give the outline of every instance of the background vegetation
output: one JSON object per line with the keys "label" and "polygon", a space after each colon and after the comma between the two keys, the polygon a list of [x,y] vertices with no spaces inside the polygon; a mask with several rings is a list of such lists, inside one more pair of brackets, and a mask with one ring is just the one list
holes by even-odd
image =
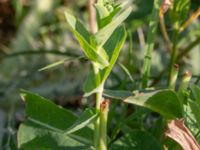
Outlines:
{"label": "background vegetation", "polygon": [[[25,89],[41,95],[52,100],[56,103],[78,114],[88,106],[94,106],[95,102],[92,96],[87,99],[82,97],[83,94],[82,87],[90,68],[90,63],[85,59],[76,59],[83,55],[77,42],[71,32],[63,14],[66,9],[82,20],[85,26],[89,29],[88,0],[0,0],[0,147],[7,149],[16,149],[16,134],[20,123],[25,120],[24,106],[19,94],[20,89]],[[174,32],[173,21],[176,20],[176,16],[172,16],[173,12],[169,11],[165,16],[165,25],[171,41],[176,43],[177,55],[176,61],[173,58],[169,41],[167,41],[161,30],[159,25],[154,44],[155,46],[152,57],[152,65],[150,81],[151,86],[155,86],[161,88],[166,88],[169,73],[167,65],[178,63],[180,68],[177,86],[180,84],[181,78],[186,70],[192,73],[192,82],[200,86],[200,69],[199,65],[200,61],[200,19],[193,20],[185,29],[174,38]],[[141,87],[145,45],[147,42],[147,34],[149,30],[149,25],[150,17],[153,7],[153,0],[143,1],[145,0],[132,0],[131,4],[134,9],[125,23],[127,30],[128,36],[119,58],[106,83],[106,89],[134,91]],[[136,118],[132,119],[131,126],[137,128],[142,128],[151,129],[157,117],[157,114],[145,115],[145,117],[141,111]],[[117,101],[111,105],[117,106],[116,117],[111,121],[115,125],[115,130],[120,129],[120,123],[116,123],[118,119],[123,120],[123,117],[132,113],[134,106],[122,104]],[[199,0],[190,0],[178,17],[181,25],[195,12],[199,9],[200,4]],[[65,63],[43,71],[38,71],[43,67],[56,62],[60,63],[60,61],[65,61]],[[110,126],[108,133],[112,134]],[[141,122],[145,126],[141,127]],[[199,141],[199,134],[197,138]]]}

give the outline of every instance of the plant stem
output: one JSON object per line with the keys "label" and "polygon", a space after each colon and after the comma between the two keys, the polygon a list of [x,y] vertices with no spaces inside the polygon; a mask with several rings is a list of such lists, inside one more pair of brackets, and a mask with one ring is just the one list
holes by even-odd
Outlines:
{"label": "plant stem", "polygon": [[[99,148],[100,144],[100,123],[101,121],[99,117],[96,121],[94,127],[95,125],[94,132],[94,145],[96,149],[97,150]],[[100,112],[100,108],[103,98],[102,99],[103,92],[103,88],[104,84],[101,84],[103,85],[99,88],[98,92],[95,93],[96,102],[96,106],[95,107],[97,112]],[[100,81],[101,83],[101,78],[100,76],[98,67],[94,64],[93,63],[93,68],[95,75],[95,79],[96,85],[99,85]]]}
{"label": "plant stem", "polygon": [[[89,0],[88,2],[89,16],[89,20],[90,30],[92,34],[95,34],[97,32],[96,15],[95,8],[92,6],[95,4],[96,0]],[[94,126],[94,146],[97,150],[99,147],[100,131],[100,118],[98,118],[95,123]],[[100,106],[102,101],[103,87],[96,93],[95,92],[96,106],[96,111],[99,112],[100,110]],[[100,76],[98,67],[94,64],[93,63],[93,68],[95,75],[96,85],[98,85],[99,84],[101,79]]]}
{"label": "plant stem", "polygon": [[[131,66],[132,62],[133,58],[132,60],[133,52],[133,47],[132,38],[132,34],[129,30],[128,34],[129,38],[129,45],[128,58],[129,65]],[[134,60],[135,60],[135,59],[134,58]]]}
{"label": "plant stem", "polygon": [[96,18],[96,14],[95,9],[93,5],[95,4],[96,0],[89,0],[88,3],[89,17],[89,24],[91,33],[94,34],[97,32]]}
{"label": "plant stem", "polygon": [[[100,118],[98,118],[95,123],[94,136],[94,145],[96,149],[99,147],[100,131]],[[96,111],[99,112],[100,110],[100,106],[102,101],[103,89],[103,85],[96,94],[95,92],[96,104]],[[93,67],[95,75],[96,84],[98,85],[100,81],[100,77],[99,70],[95,65],[94,63],[93,66]]]}
{"label": "plant stem", "polygon": [[200,16],[200,8],[199,6],[198,10],[193,13],[189,18],[180,28],[180,32],[181,32],[186,28],[196,19]]}
{"label": "plant stem", "polygon": [[[95,123],[94,136],[94,145],[96,149],[99,147],[100,132],[100,119],[99,117]],[[99,111],[100,111],[100,106],[102,99],[102,92],[98,92],[100,93],[96,93],[96,110]]]}
{"label": "plant stem", "polygon": [[173,74],[173,66],[176,62],[177,53],[176,55],[177,51],[177,42],[179,33],[178,26],[178,22],[175,23],[175,28],[173,34],[173,44],[172,49],[170,62],[169,67],[169,71],[168,86],[170,83],[170,79],[172,78]]}
{"label": "plant stem", "polygon": [[167,51],[170,52],[171,50],[171,42],[168,34],[167,31],[165,24],[164,16],[161,17],[160,15],[160,26],[162,34],[167,46]]}
{"label": "plant stem", "polygon": [[176,64],[174,64],[172,70],[172,74],[170,79],[169,80],[169,89],[175,90],[177,77],[178,77],[179,66]]}
{"label": "plant stem", "polygon": [[143,31],[143,29],[141,27],[137,29],[137,30],[139,41],[141,48],[144,48],[145,46],[145,39]]}
{"label": "plant stem", "polygon": [[159,20],[159,13],[162,2],[162,0],[154,0],[154,7],[152,12],[151,19],[149,26],[149,31],[147,37],[147,44],[145,46],[145,55],[144,59],[143,72],[142,87],[145,88],[147,87],[150,74],[151,64],[152,51],[153,51],[155,41],[155,37],[157,32],[157,28]]}
{"label": "plant stem", "polygon": [[100,134],[99,145],[99,149],[97,150],[107,150],[107,122],[108,114],[109,102],[108,100],[104,100],[101,104],[100,109]]}

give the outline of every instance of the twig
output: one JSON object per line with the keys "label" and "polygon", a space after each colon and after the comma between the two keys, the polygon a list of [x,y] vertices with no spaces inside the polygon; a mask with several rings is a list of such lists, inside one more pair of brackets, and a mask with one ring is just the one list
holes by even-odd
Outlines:
{"label": "twig", "polygon": [[170,84],[170,80],[172,76],[173,72],[173,66],[176,62],[177,58],[176,60],[177,56],[177,48],[178,38],[179,32],[179,28],[177,23],[174,24],[176,24],[175,27],[173,34],[173,44],[171,54],[171,55],[170,59],[171,57],[170,62],[168,67],[169,69],[169,73],[168,84]]}
{"label": "twig", "polygon": [[168,34],[166,29],[164,17],[160,17],[160,25],[161,31],[163,35],[163,37],[166,43],[167,47],[167,51],[170,52],[172,47],[172,45]]}
{"label": "twig", "polygon": [[141,27],[140,26],[137,30],[138,35],[140,44],[142,49],[143,47],[144,49],[145,44],[145,40],[143,31]]}
{"label": "twig", "polygon": [[197,11],[193,13],[185,23],[181,26],[179,31],[181,32],[186,28],[196,19],[200,16],[200,6]]}
{"label": "twig", "polygon": [[177,57],[176,60],[179,61],[180,60],[190,52],[193,48],[199,44],[200,44],[200,38],[199,36],[196,40],[191,43],[183,50],[181,52]]}
{"label": "twig", "polygon": [[[183,57],[187,55],[192,49],[200,43],[200,38],[199,36],[196,40],[191,43],[183,50],[182,51],[176,58],[176,62],[180,61]],[[153,86],[157,84],[161,79],[161,77],[162,77],[169,66],[167,67],[166,67],[162,70],[164,71],[162,71],[156,76],[154,80],[151,84],[150,86]]]}
{"label": "twig", "polygon": [[64,52],[53,50],[49,51],[43,50],[38,50],[36,51],[22,51],[18,52],[5,55],[1,56],[0,59],[3,60],[1,59],[6,59],[20,56],[27,55],[43,55],[50,54],[63,56],[78,57],[81,55],[69,52]]}
{"label": "twig", "polygon": [[88,3],[89,16],[89,20],[90,32],[93,34],[97,32],[96,18],[96,14],[95,10],[94,5],[96,1],[97,0],[89,0]]}

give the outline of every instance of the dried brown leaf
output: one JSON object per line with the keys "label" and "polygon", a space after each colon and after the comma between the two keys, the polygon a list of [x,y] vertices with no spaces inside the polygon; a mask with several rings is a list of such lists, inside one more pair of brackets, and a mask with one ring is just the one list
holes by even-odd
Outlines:
{"label": "dried brown leaf", "polygon": [[173,120],[167,124],[168,129],[167,130],[165,133],[166,136],[173,139],[174,140],[178,143],[180,144],[180,145],[183,149],[184,150],[200,150],[200,146],[195,139],[192,134],[189,130],[184,124],[184,120],[182,119],[177,120],[179,119],[175,120]]}

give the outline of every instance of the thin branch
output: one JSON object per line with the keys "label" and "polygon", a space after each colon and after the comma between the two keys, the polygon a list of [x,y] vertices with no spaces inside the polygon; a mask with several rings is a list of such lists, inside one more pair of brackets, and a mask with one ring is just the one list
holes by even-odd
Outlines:
{"label": "thin branch", "polygon": [[145,39],[144,35],[143,30],[140,26],[137,30],[139,40],[141,48],[143,49],[145,46]]}
{"label": "thin branch", "polygon": [[94,6],[94,5],[96,1],[97,0],[89,0],[88,3],[89,18],[89,21],[90,31],[93,35],[94,34],[97,32],[97,28],[96,17],[96,12]]}
{"label": "thin branch", "polygon": [[200,38],[199,36],[196,40],[191,43],[183,50],[182,51],[177,57],[178,58],[176,58],[178,62],[180,60],[189,53],[193,48],[199,44],[200,44]]}
{"label": "thin branch", "polygon": [[180,29],[180,33],[181,32],[186,28],[196,19],[200,16],[200,8],[199,6],[198,10],[193,13],[185,23],[184,22]]}
{"label": "thin branch", "polygon": [[43,55],[50,54],[62,56],[78,57],[81,55],[69,52],[64,52],[53,50],[49,51],[43,50],[39,50],[37,51],[22,51],[18,52],[5,55],[1,56],[0,59],[3,60],[1,59],[6,59],[16,57],[27,55]]}
{"label": "thin branch", "polygon": [[167,51],[170,52],[172,48],[172,44],[170,40],[169,35],[168,35],[165,23],[164,17],[160,17],[160,26],[162,34],[167,46]]}
{"label": "thin branch", "polygon": [[[182,51],[176,58],[177,63],[179,61],[185,56],[196,46],[200,43],[200,38],[199,36],[196,40],[191,43],[183,50]],[[169,66],[167,67],[166,67],[162,70],[164,71],[162,71],[156,76],[154,80],[150,85],[150,86],[154,86],[159,82]]]}

